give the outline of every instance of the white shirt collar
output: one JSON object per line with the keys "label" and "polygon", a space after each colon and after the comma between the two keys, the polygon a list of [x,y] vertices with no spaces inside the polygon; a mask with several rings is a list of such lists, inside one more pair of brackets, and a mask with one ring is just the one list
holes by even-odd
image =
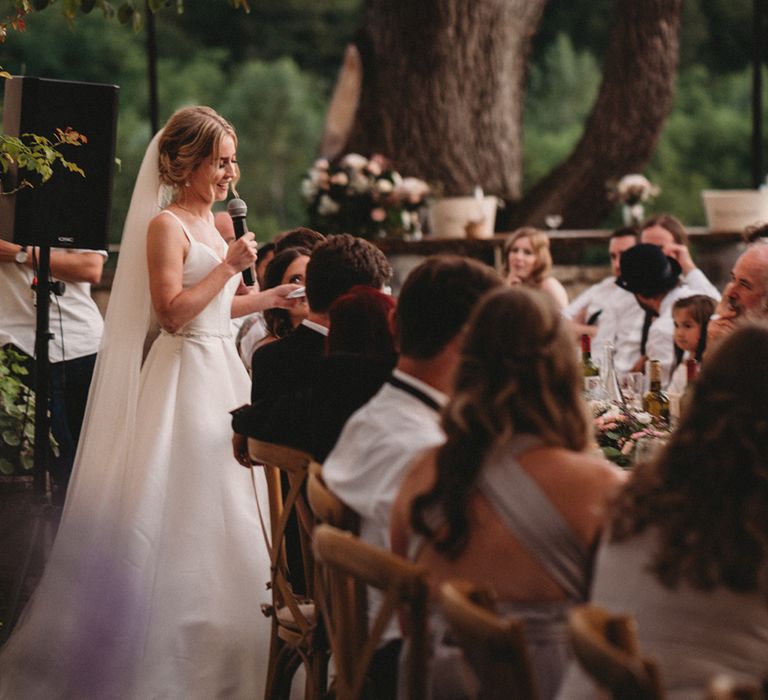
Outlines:
{"label": "white shirt collar", "polygon": [[327,327],[307,319],[303,319],[301,324],[327,337],[329,330]]}
{"label": "white shirt collar", "polygon": [[429,396],[442,407],[446,405],[448,398],[446,394],[432,386],[406,373],[396,367],[393,371],[393,375],[402,381],[407,383],[422,391]]}

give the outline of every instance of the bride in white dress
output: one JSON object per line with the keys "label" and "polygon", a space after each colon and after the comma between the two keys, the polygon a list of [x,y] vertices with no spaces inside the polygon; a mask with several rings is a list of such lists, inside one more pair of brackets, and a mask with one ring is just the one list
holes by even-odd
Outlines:
{"label": "bride in white dress", "polygon": [[[267,504],[263,474],[242,469],[232,458],[229,410],[249,400],[249,381],[230,335],[230,317],[277,305],[290,305],[283,297],[294,285],[256,294],[240,284],[240,272],[257,258],[252,233],[227,246],[214,229],[211,205],[225,199],[237,176],[235,133],[230,124],[208,107],[193,107],[177,111],[148,147],[132,198],[76,464],[57,538],[42,580],[12,636],[0,652],[0,696],[3,700],[200,698],[254,698],[262,696],[268,655],[270,624],[259,609],[268,598],[269,559],[261,535],[256,499]],[[153,310],[163,330],[142,364],[142,350]]]}

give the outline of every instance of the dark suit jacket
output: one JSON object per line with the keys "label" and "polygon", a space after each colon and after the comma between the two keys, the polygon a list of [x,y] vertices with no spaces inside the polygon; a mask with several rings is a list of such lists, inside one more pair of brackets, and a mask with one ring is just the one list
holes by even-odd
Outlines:
{"label": "dark suit jacket", "polygon": [[270,442],[292,446],[310,453],[317,461],[322,462],[334,446],[347,419],[377,392],[393,369],[396,359],[394,355],[388,360],[377,360],[353,354],[337,353],[323,359],[313,379],[300,389],[272,401],[264,399],[236,412],[233,419],[233,428],[236,432]]}
{"label": "dark suit jacket", "polygon": [[263,401],[273,402],[285,394],[291,394],[308,385],[316,376],[318,368],[324,355],[325,343],[325,336],[318,332],[304,325],[299,325],[290,335],[257,349],[252,356],[252,379],[251,404]]}

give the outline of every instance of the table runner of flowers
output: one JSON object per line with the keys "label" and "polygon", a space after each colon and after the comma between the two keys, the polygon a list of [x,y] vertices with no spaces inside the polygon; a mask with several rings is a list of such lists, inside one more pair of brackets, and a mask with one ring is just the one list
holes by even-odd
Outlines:
{"label": "table runner of flowers", "polygon": [[624,468],[632,466],[639,440],[646,438],[662,440],[667,438],[670,431],[667,424],[656,419],[649,413],[626,406],[602,400],[590,401],[593,417],[595,438],[605,458]]}

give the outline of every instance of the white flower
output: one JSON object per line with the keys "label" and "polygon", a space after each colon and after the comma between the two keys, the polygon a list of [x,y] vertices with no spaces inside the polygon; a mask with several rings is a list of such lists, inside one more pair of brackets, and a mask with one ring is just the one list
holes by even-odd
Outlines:
{"label": "white flower", "polygon": [[653,416],[646,412],[638,412],[635,416],[635,418],[640,424],[644,425],[648,425],[653,421]]}
{"label": "white flower", "polygon": [[385,178],[380,178],[376,180],[376,188],[380,194],[387,194],[391,193],[394,189],[394,185],[389,179]]}
{"label": "white flower", "polygon": [[642,174],[633,173],[623,176],[615,186],[615,196],[621,202],[627,204],[636,204],[647,201],[660,193],[660,188],[654,185]]}
{"label": "white flower", "polygon": [[325,158],[320,158],[315,161],[313,167],[314,169],[326,171],[329,169],[329,161]]}
{"label": "white flower", "polygon": [[623,415],[621,409],[617,406],[613,405],[601,415],[606,420],[610,419],[614,419],[619,417]]}
{"label": "white flower", "polygon": [[371,182],[365,175],[360,172],[352,172],[350,179],[348,189],[351,194],[364,194],[370,191],[371,187]]}
{"label": "white flower", "polygon": [[430,189],[426,182],[420,179],[412,177],[406,177],[400,182],[396,188],[396,194],[401,201],[406,201],[412,204],[417,204],[422,201],[425,196],[429,193]]}
{"label": "white flower", "polygon": [[330,197],[324,194],[320,198],[318,204],[318,214],[325,216],[335,214],[340,210],[340,205]]}
{"label": "white flower", "polygon": [[309,178],[305,178],[302,182],[301,189],[302,191],[302,195],[307,201],[311,201],[317,194],[319,190],[313,179]]}
{"label": "white flower", "polygon": [[349,176],[344,171],[339,171],[330,176],[330,183],[334,185],[346,186],[349,182]]}
{"label": "white flower", "polygon": [[341,166],[350,168],[353,170],[363,170],[368,164],[368,159],[359,154],[354,153],[346,154],[341,161]]}

